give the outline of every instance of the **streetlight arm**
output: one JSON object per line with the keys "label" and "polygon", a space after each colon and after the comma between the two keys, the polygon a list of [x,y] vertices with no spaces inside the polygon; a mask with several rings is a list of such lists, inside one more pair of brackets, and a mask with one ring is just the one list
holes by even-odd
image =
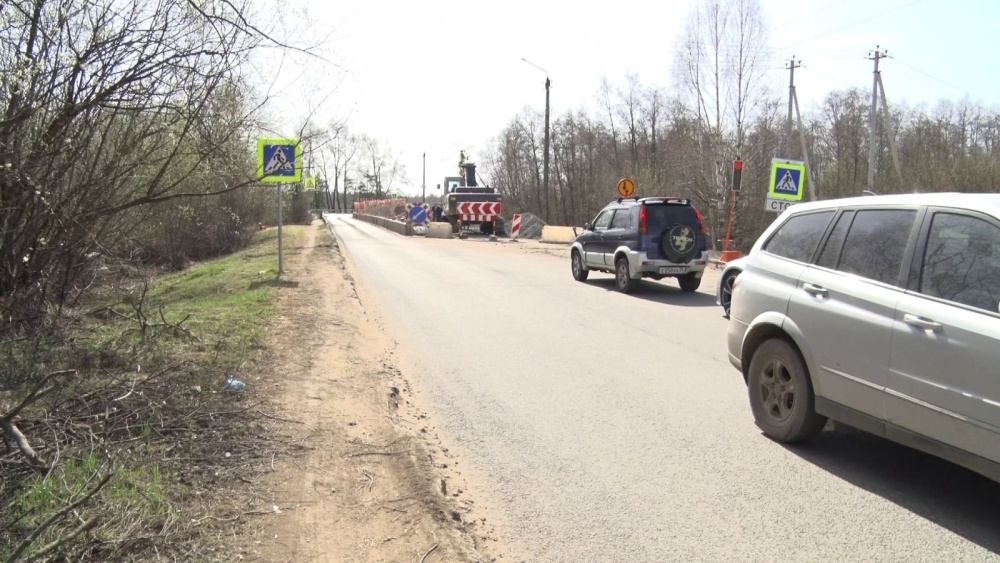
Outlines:
{"label": "streetlight arm", "polygon": [[548,80],[548,74],[547,70],[546,70],[534,63],[522,57],[521,60],[540,70],[546,74]]}
{"label": "streetlight arm", "polygon": [[539,211],[545,221],[550,220],[549,205],[549,156],[550,134],[550,112],[549,101],[550,83],[549,74],[546,70],[534,63],[522,57],[523,61],[540,70],[546,74],[545,89],[545,119],[544,142],[543,176],[542,181],[545,200],[539,202],[542,208]]}

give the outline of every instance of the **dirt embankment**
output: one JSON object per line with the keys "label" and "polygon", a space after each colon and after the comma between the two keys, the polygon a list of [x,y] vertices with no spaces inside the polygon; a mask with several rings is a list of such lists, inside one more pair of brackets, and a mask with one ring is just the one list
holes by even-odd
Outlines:
{"label": "dirt embankment", "polygon": [[503,549],[485,521],[472,514],[473,503],[460,494],[447,472],[447,451],[434,442],[425,422],[428,417],[410,402],[410,389],[403,374],[395,367],[393,343],[362,305],[336,240],[319,220],[314,223],[302,248],[290,252],[279,305],[279,320],[271,339],[278,354],[276,371],[261,378],[282,408],[280,439],[297,455],[271,461],[273,471],[252,489],[250,503],[271,513],[255,521],[238,559],[254,561],[338,561],[485,562],[503,558]]}

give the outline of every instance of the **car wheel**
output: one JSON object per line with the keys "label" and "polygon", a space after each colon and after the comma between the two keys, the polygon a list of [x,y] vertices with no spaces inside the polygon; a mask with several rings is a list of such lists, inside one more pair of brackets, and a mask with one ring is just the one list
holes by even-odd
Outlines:
{"label": "car wheel", "polygon": [[701,282],[701,278],[696,276],[694,273],[689,273],[678,277],[679,286],[683,292],[695,292],[700,286]]}
{"label": "car wheel", "polygon": [[809,439],[820,432],[826,423],[826,418],[816,413],[814,409],[815,399],[807,370],[799,353],[784,339],[773,338],[762,343],[751,359],[748,377],[748,391],[751,408],[757,425],[765,435],[777,441],[790,443]]}
{"label": "car wheel", "polygon": [[637,280],[632,279],[629,273],[629,268],[627,258],[619,258],[616,262],[616,268],[615,272],[616,286],[619,291],[626,294],[630,293],[634,290]]}
{"label": "car wheel", "polygon": [[574,279],[582,282],[587,280],[589,273],[589,269],[585,267],[580,252],[574,249],[571,255],[571,268]]}
{"label": "car wheel", "polygon": [[737,275],[741,272],[737,271],[733,271],[726,275],[721,284],[720,296],[719,296],[721,305],[724,310],[725,317],[729,319],[731,307],[733,285]]}

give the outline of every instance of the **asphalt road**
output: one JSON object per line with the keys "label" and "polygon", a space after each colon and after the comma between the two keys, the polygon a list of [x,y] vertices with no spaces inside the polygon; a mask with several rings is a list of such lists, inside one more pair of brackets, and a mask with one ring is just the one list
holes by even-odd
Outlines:
{"label": "asphalt road", "polygon": [[727,322],[714,302],[714,273],[710,273],[699,292],[683,295],[672,280],[643,282],[634,296],[615,293],[611,275],[593,273],[586,284],[572,280],[568,258],[526,252],[523,246],[472,241],[406,238],[340,215],[332,221],[341,244],[402,345],[415,352],[413,381],[437,416],[438,426],[464,453],[463,464],[483,475],[486,492],[504,514],[515,561],[550,562],[776,561],[1000,561],[1000,485],[942,461],[844,427],[829,429],[809,445],[787,448],[763,437],[753,424],[742,379],[726,360],[724,335]]}

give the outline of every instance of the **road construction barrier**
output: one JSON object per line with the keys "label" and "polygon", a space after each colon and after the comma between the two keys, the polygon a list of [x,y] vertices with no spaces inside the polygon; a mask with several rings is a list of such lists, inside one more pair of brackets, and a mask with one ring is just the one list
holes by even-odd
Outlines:
{"label": "road construction barrier", "polygon": [[426,238],[452,238],[453,236],[451,223],[446,222],[432,222],[427,225]]}
{"label": "road construction barrier", "polygon": [[414,232],[412,223],[404,222],[396,221],[391,219],[364,214],[354,213],[354,218],[364,221],[389,230],[405,236],[413,236]]}
{"label": "road construction barrier", "polygon": [[545,225],[542,230],[540,242],[547,243],[569,244],[573,242],[577,235],[577,227],[557,226]]}
{"label": "road construction barrier", "polygon": [[521,214],[514,214],[512,220],[511,232],[510,236],[511,240],[517,240],[519,235],[520,228],[521,222]]}
{"label": "road construction barrier", "polygon": [[465,222],[489,222],[502,213],[502,206],[501,202],[458,202],[456,210],[461,220]]}

